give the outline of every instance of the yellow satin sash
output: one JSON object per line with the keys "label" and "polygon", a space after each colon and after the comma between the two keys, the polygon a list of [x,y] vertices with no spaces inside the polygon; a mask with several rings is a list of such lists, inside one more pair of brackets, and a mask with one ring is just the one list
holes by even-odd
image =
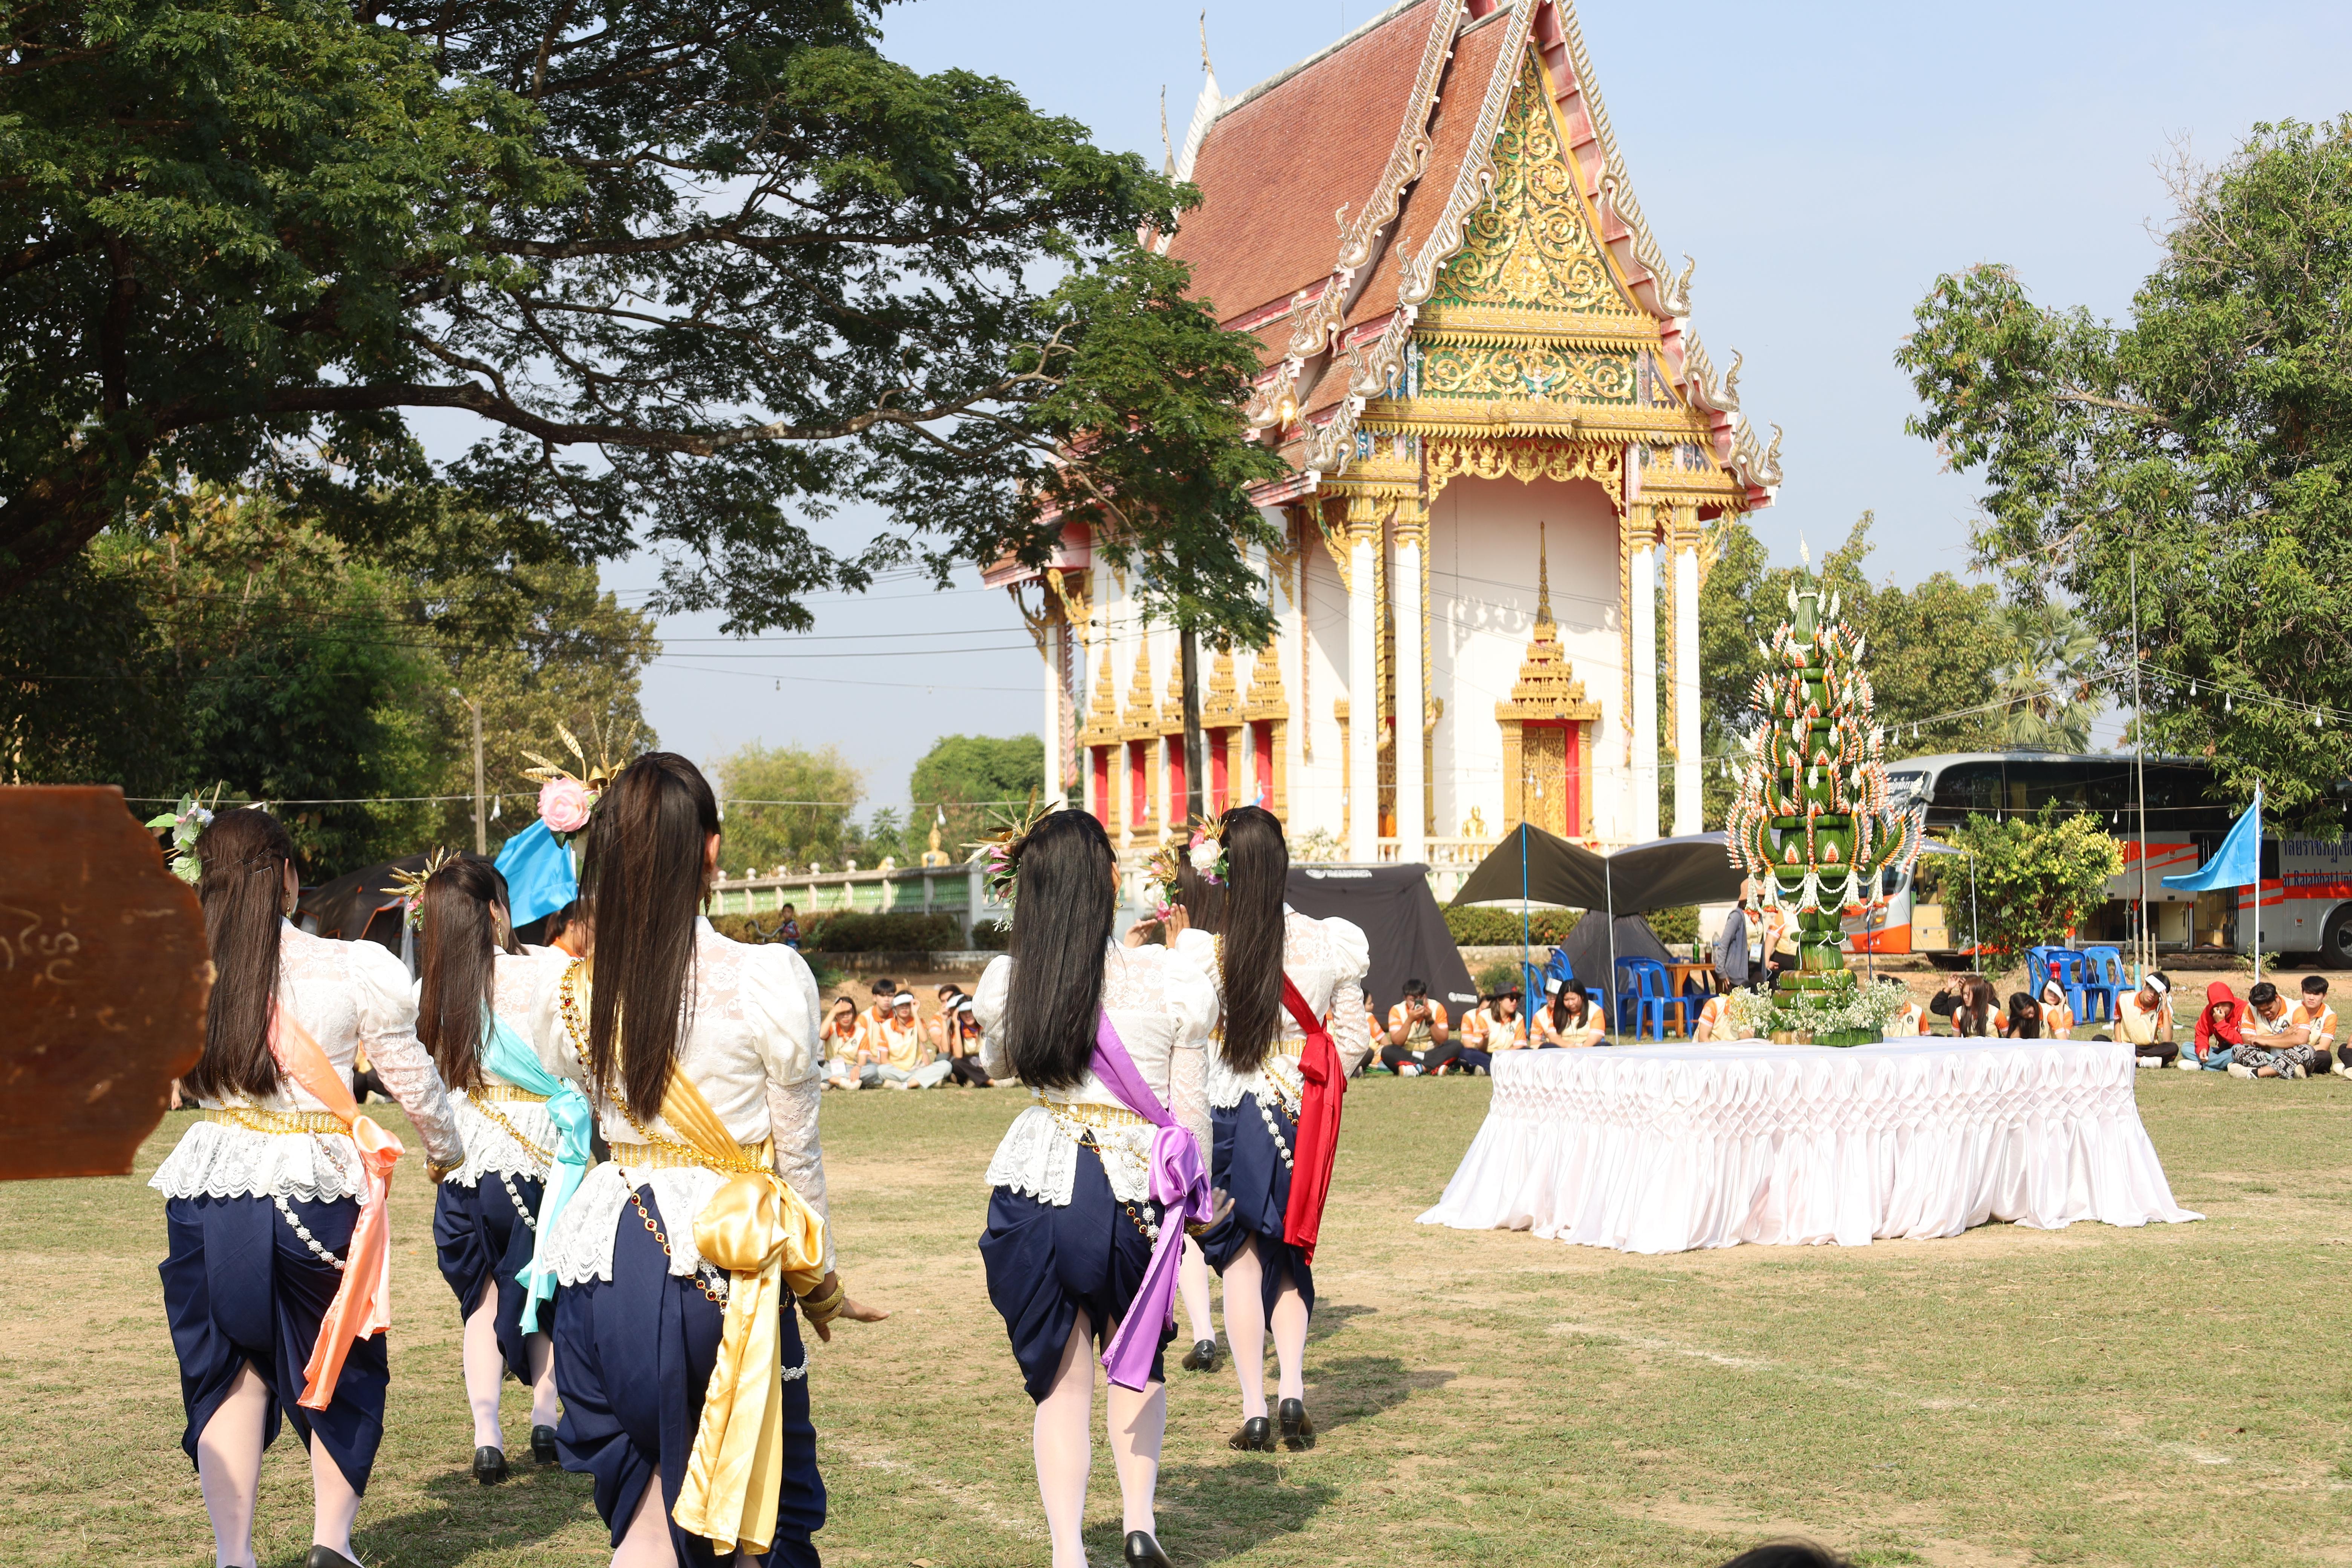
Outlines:
{"label": "yellow satin sash", "polygon": [[[700,1256],[730,1274],[730,1290],[719,1349],[673,1519],[680,1527],[710,1541],[721,1558],[738,1550],[764,1553],[772,1542],[781,1471],[782,1437],[782,1314],[791,1310],[792,1298],[814,1289],[824,1278],[825,1226],[812,1206],[772,1168],[747,1169],[740,1148],[697,1087],[673,1063],[659,1113],[709,1169],[735,1173],[706,1203],[692,1228]],[[591,972],[584,959],[572,965],[563,982],[571,1018],[585,1014]]]}

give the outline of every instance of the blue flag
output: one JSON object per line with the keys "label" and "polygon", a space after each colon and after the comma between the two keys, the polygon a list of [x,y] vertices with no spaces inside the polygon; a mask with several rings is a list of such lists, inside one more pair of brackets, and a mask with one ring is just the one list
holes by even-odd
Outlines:
{"label": "blue flag", "polygon": [[530,923],[575,900],[579,891],[569,848],[556,842],[544,821],[534,821],[529,827],[507,840],[496,858],[496,866],[508,882],[510,920],[517,926]]}
{"label": "blue flag", "polygon": [[2222,888],[2240,888],[2259,883],[2261,833],[2260,812],[2262,795],[2259,785],[2250,807],[2234,824],[2211,858],[2194,873],[2161,877],[2164,887],[2183,890],[2204,891]]}

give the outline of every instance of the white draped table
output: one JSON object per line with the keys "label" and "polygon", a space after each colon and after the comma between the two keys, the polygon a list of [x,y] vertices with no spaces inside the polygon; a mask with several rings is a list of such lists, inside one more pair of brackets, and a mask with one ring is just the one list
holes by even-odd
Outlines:
{"label": "white draped table", "polygon": [[1992,1218],[2051,1229],[2084,1218],[2129,1226],[2203,1217],[2178,1205],[2137,1110],[2134,1055],[2123,1043],[1914,1038],[1849,1048],[1744,1042],[1513,1051],[1494,1056],[1490,1112],[1439,1202],[1419,1220],[1465,1229],[1529,1228],[1541,1237],[1643,1254],[1751,1243],[1865,1245],[1875,1237],[1948,1237]]}

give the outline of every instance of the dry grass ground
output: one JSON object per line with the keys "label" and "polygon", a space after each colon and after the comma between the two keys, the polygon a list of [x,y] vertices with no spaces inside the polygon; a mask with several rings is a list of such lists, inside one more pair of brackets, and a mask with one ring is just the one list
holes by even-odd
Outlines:
{"label": "dry grass ground", "polygon": [[[1229,1375],[1176,1374],[1161,1500],[1161,1535],[1180,1563],[1706,1565],[1764,1536],[1803,1531],[1873,1563],[2301,1564],[2352,1560],[2352,1446],[2343,1297],[2352,1263],[2352,1085],[2141,1074],[2142,1110],[2180,1196],[2206,1223],[2130,1231],[2085,1225],[2054,1235],[1993,1226],[1946,1242],[1632,1258],[1532,1239],[1416,1226],[1484,1115],[1483,1081],[1371,1079],[1351,1092],[1339,1182],[1327,1227],[1308,1394],[1327,1436],[1310,1455],[1244,1458],[1223,1447],[1237,1415]],[[1024,1568],[1047,1561],[1028,1457],[1029,1411],[980,1280],[981,1173],[1016,1091],[829,1096],[824,1124],[845,1265],[858,1293],[896,1315],[817,1349],[812,1381],[833,1514],[819,1544],[831,1563]],[[141,1184],[186,1121],[175,1115],[143,1152],[135,1177],[0,1188],[0,1562],[188,1565],[209,1562],[209,1538],[193,1475],[177,1448],[182,1413],[156,1286],[163,1206]],[[409,1168],[396,1178],[394,1377],[386,1441],[357,1540],[366,1563],[412,1568],[600,1563],[607,1551],[583,1479],[550,1470],[486,1490],[471,1481],[454,1306],[431,1261],[427,1185]],[[282,1440],[265,1467],[264,1563],[295,1564],[308,1542],[307,1488],[298,1455]],[[1097,1561],[1117,1561],[1117,1489],[1100,1453],[1091,1512]],[[508,1432],[520,1448],[525,1406],[510,1388]]]}

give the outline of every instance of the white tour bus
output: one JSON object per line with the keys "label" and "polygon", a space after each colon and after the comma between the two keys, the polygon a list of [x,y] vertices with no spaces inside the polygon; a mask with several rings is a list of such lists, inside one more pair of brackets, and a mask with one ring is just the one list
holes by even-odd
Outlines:
{"label": "white tour bus", "polygon": [[[1929,835],[1941,837],[1973,814],[1995,817],[2038,814],[2050,800],[2098,815],[2123,847],[2124,870],[2107,884],[2108,902],[2088,915],[2075,942],[2127,946],[2138,925],[2143,890],[2136,767],[2130,755],[1994,752],[1916,756],[1888,763],[1890,805],[1926,805]],[[2224,837],[2244,803],[2216,803],[2213,770],[2200,763],[2169,758],[2147,761],[2146,908],[2158,950],[2210,947],[2251,952],[2255,925],[2250,889],[2198,894],[2165,889],[2159,878],[2196,869]],[[2260,940],[2264,951],[2315,954],[2325,965],[2352,967],[2352,841],[2269,837],[2263,845]],[[1916,904],[1910,877],[1886,873],[1887,906],[1867,918],[1850,908],[1845,923],[1850,952],[1963,954],[1972,944],[1964,865],[1954,861],[1939,904]]]}

